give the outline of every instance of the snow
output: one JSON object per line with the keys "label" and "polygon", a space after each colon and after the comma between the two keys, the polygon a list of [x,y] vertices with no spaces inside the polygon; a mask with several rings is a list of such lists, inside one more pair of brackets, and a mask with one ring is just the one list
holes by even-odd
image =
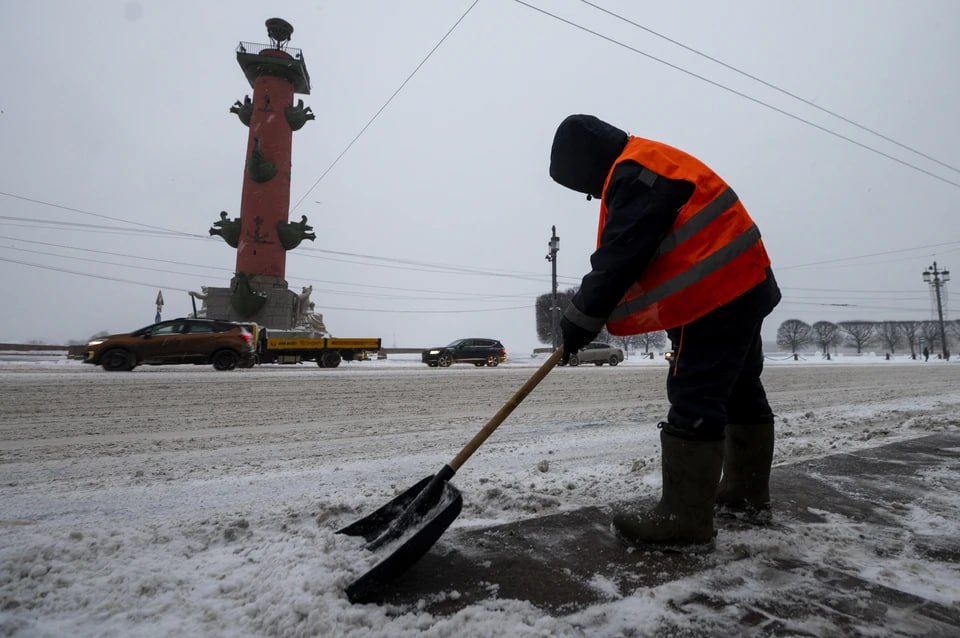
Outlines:
{"label": "snow", "polygon": [[[445,617],[426,612],[427,601],[405,607],[350,604],[343,589],[376,561],[359,539],[334,532],[372,511],[423,477],[440,469],[544,360],[515,356],[497,369],[456,366],[446,370],[428,369],[413,355],[344,364],[336,371],[307,366],[275,366],[225,373],[194,366],[139,368],[131,373],[107,373],[59,355],[0,357],[0,634],[23,636],[580,636],[651,635],[660,629],[704,631],[698,622],[712,613],[680,614],[676,605],[697,606],[692,594],[713,583],[736,599],[749,602],[776,584],[761,561],[744,561],[630,593],[599,573],[588,583],[605,601],[566,615],[552,616],[523,601],[492,598]],[[632,358],[615,368],[587,366],[553,371],[463,467],[455,480],[464,497],[464,510],[448,531],[483,527],[660,491],[657,422],[665,415],[664,360]],[[801,359],[774,355],[768,359],[765,383],[779,420],[775,465],[795,463],[958,428],[960,369],[955,363],[867,355]],[[955,468],[934,468],[919,477],[930,490],[900,507],[906,527],[881,527],[822,510],[827,522],[800,537],[789,528],[725,530],[716,552],[835,566],[861,578],[957,609],[960,575],[956,563],[912,560],[905,533],[932,546],[960,536],[960,509]],[[837,629],[824,617],[784,629],[811,635],[836,635]],[[911,631],[911,618],[893,618],[890,633]],[[436,600],[459,598],[453,590],[436,592]],[[796,572],[792,587],[815,576]]]}

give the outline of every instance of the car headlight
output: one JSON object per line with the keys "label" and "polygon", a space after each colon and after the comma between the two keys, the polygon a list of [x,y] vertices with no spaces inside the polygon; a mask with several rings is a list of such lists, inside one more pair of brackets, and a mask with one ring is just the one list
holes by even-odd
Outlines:
{"label": "car headlight", "polygon": [[440,353],[440,350],[436,349],[432,350],[430,350],[429,353],[431,355],[435,355]]}
{"label": "car headlight", "polygon": [[89,341],[87,345],[88,346],[94,346],[99,345],[105,342],[107,340],[105,339],[94,339],[96,340]]}

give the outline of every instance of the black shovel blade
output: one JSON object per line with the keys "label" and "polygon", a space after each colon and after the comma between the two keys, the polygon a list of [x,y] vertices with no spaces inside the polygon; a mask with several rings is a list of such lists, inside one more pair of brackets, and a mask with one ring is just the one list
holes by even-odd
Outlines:
{"label": "black shovel blade", "polygon": [[462,496],[457,488],[445,480],[442,473],[426,477],[382,507],[366,517],[338,531],[337,533],[363,537],[367,542],[367,548],[375,552],[382,548],[386,553],[383,559],[349,585],[346,590],[348,598],[352,603],[372,601],[383,588],[401,575],[421,558],[435,543],[456,518],[462,509]]}

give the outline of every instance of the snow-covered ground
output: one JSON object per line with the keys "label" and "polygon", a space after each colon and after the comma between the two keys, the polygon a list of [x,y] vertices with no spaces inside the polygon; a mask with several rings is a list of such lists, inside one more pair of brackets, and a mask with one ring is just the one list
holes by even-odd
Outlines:
{"label": "snow-covered ground", "polygon": [[[436,617],[421,609],[349,604],[342,589],[372,564],[356,539],[334,533],[449,461],[533,372],[543,359],[514,358],[498,368],[427,368],[411,355],[344,364],[334,371],[311,366],[266,366],[221,374],[208,367],[169,366],[111,374],[60,356],[0,356],[0,634],[30,636],[258,636],[474,636],[643,635],[676,612],[669,603],[698,584],[684,579],[641,593],[623,595],[565,616],[553,617],[520,600],[474,604],[450,617]],[[554,370],[463,467],[454,481],[464,494],[464,510],[450,530],[489,525],[659,493],[658,423],[666,412],[663,359],[631,359],[616,368],[587,366]],[[874,356],[800,359],[772,354],[764,378],[779,422],[774,464],[783,465],[960,427],[960,363]],[[956,608],[960,599],[960,572],[955,564],[911,570],[900,555],[869,554],[858,576]],[[816,537],[776,538],[809,557],[845,554],[853,565],[861,564],[839,522]],[[960,536],[960,516],[952,520],[918,521],[927,533]]]}

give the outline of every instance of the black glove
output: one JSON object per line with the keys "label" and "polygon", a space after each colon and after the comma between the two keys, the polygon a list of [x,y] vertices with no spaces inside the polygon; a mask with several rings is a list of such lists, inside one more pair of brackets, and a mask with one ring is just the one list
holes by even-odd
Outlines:
{"label": "black glove", "polygon": [[560,327],[563,338],[563,354],[561,360],[561,364],[566,365],[572,355],[594,340],[599,331],[590,331],[574,324],[565,317],[560,320]]}

